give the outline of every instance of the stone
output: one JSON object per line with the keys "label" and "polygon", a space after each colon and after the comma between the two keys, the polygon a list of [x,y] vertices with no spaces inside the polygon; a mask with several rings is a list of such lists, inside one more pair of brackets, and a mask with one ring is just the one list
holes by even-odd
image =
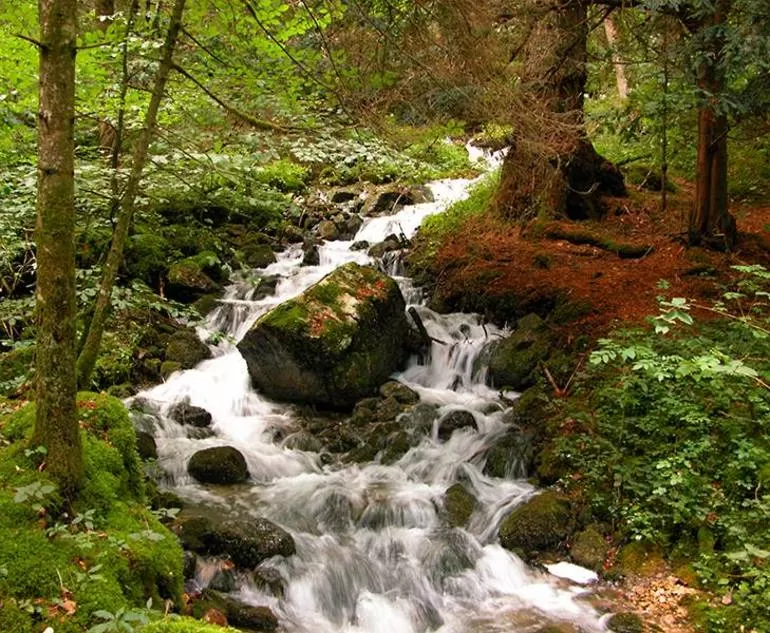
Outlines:
{"label": "stone", "polygon": [[488,451],[483,472],[491,477],[510,479],[519,479],[528,477],[533,468],[534,456],[534,445],[535,431],[530,428],[521,429],[517,426],[511,428],[508,433],[498,440],[492,448]]}
{"label": "stone", "polygon": [[340,204],[352,201],[358,198],[358,193],[355,191],[347,189],[338,189],[331,194],[331,202],[335,204]]}
{"label": "stone", "polygon": [[136,431],[136,438],[137,450],[141,459],[146,460],[157,459],[158,455],[157,450],[157,446],[154,437],[148,433],[143,431]]}
{"label": "stone", "polygon": [[350,247],[350,250],[356,251],[361,250],[365,250],[370,247],[370,243],[365,240],[355,241]]}
{"label": "stone", "polygon": [[407,425],[417,433],[426,435],[430,434],[434,422],[438,415],[436,406],[425,403],[421,403],[416,405],[412,411],[407,414],[405,421]]}
{"label": "stone", "polygon": [[449,524],[452,527],[465,527],[477,504],[476,498],[460,483],[455,483],[445,492],[444,501],[444,506],[446,510]]}
{"label": "stone", "polygon": [[339,239],[340,235],[337,225],[332,220],[324,220],[319,223],[317,229],[317,233],[320,238],[324,240],[330,241]]}
{"label": "stone", "polygon": [[232,592],[236,586],[236,578],[234,568],[222,568],[215,573],[209,584],[209,588],[216,591],[227,593]]}
{"label": "stone", "polygon": [[609,631],[613,633],[644,633],[646,629],[642,620],[638,615],[628,612],[613,614],[607,623]]}
{"label": "stone", "polygon": [[243,263],[250,268],[264,268],[277,261],[275,254],[269,244],[252,243],[242,247]]}
{"label": "stone", "polygon": [[181,363],[173,361],[163,361],[160,366],[160,373],[161,377],[165,380],[174,373],[183,369]]}
{"label": "stone", "polygon": [[527,554],[559,545],[568,535],[571,517],[570,504],[567,498],[554,491],[546,490],[515,508],[501,523],[499,534],[501,545],[508,550]]}
{"label": "stone", "polygon": [[254,632],[268,632],[275,631],[278,627],[278,619],[267,606],[253,606],[245,604],[217,591],[206,589],[201,596],[203,601],[214,606],[218,610],[222,611],[226,615],[227,623],[232,626],[242,628]]}
{"label": "stone", "polygon": [[193,331],[189,330],[181,330],[171,335],[165,349],[165,361],[179,363],[181,369],[191,369],[204,360],[211,358],[211,352],[207,345],[201,341]]}
{"label": "stone", "polygon": [[492,345],[489,360],[489,375],[492,382],[496,387],[520,391],[534,385],[540,363],[548,359],[554,347],[554,338],[547,326],[536,314],[530,314],[517,321],[517,329],[508,337]]}
{"label": "stone", "polygon": [[194,516],[185,518],[179,521],[176,531],[184,547],[193,551],[217,556],[227,555],[238,568],[253,569],[261,562],[275,556],[292,556],[295,552],[295,544],[291,535],[280,527],[263,518],[252,519],[247,522],[224,522],[216,525],[210,518]]}
{"label": "stone", "polygon": [[185,551],[183,555],[183,575],[185,579],[190,579],[194,578],[197,570],[197,566],[198,560],[197,556],[194,552],[190,551]]}
{"label": "stone", "polygon": [[380,395],[384,398],[392,397],[399,403],[407,405],[416,404],[419,400],[419,394],[407,386],[397,381],[389,381],[380,386],[379,391]]}
{"label": "stone", "polygon": [[283,598],[284,596],[286,583],[279,571],[273,568],[259,566],[254,571],[252,579],[257,588],[278,598]]}
{"label": "stone", "polygon": [[368,249],[367,253],[370,257],[377,258],[382,258],[386,253],[398,250],[402,248],[400,241],[389,238],[372,246]]}
{"label": "stone", "polygon": [[471,428],[476,429],[477,427],[475,418],[472,413],[466,410],[459,409],[450,412],[443,417],[439,422],[438,433],[438,438],[442,441],[448,440],[455,431],[464,428]]}
{"label": "stone", "polygon": [[405,302],[395,281],[372,267],[351,263],[340,267],[297,297],[281,304],[258,319],[237,346],[246,361],[253,386],[267,396],[279,400],[323,406],[335,409],[350,410],[359,399],[372,394],[393,372],[402,367],[408,355],[406,343],[409,328],[405,314]]}
{"label": "stone", "polygon": [[204,449],[193,454],[188,463],[188,472],[197,480],[203,483],[222,484],[233,484],[245,482],[249,476],[247,464],[242,454],[235,448],[228,446],[221,446]]}
{"label": "stone", "polygon": [[199,428],[204,428],[210,426],[212,418],[211,414],[203,408],[191,405],[188,402],[184,401],[174,404],[169,410],[168,417],[182,425],[187,425]]}
{"label": "stone", "polygon": [[203,295],[221,292],[221,286],[204,270],[200,255],[181,260],[171,265],[167,274],[166,292],[169,298],[186,303],[192,303]]}
{"label": "stone", "polygon": [[287,449],[318,453],[322,450],[323,446],[319,440],[311,434],[303,431],[289,435],[283,442],[283,447]]}
{"label": "stone", "polygon": [[600,571],[609,552],[610,548],[601,531],[594,525],[589,525],[588,527],[575,535],[570,550],[570,554],[573,562],[578,565],[596,571]]}
{"label": "stone", "polygon": [[303,249],[303,258],[301,264],[303,266],[316,266],[320,264],[320,255],[318,247],[315,243],[312,243]]}

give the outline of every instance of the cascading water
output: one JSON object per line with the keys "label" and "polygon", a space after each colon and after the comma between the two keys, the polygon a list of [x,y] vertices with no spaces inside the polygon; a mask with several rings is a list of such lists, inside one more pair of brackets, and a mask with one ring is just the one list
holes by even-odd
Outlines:
{"label": "cascading water", "polygon": [[[420,443],[393,464],[326,464],[321,454],[287,448],[277,439],[295,427],[293,408],[265,400],[251,388],[246,365],[235,345],[262,313],[296,295],[345,262],[373,263],[365,253],[349,249],[353,241],[379,242],[392,233],[411,236],[426,215],[443,211],[450,203],[465,196],[472,180],[451,180],[431,184],[435,202],[410,206],[395,215],[368,219],[352,242],[331,242],[320,247],[320,266],[301,267],[302,252],[293,248],[279,255],[278,261],[259,273],[262,280],[277,279],[274,293],[264,296],[252,282],[235,282],[198,332],[204,340],[219,336],[213,358],[139,395],[159,407],[153,431],[158,445],[158,463],[163,483],[189,502],[242,521],[263,516],[289,530],[296,543],[296,555],[262,563],[281,578],[285,588],[281,599],[257,587],[248,577],[240,577],[236,596],[245,603],[270,606],[289,633],[421,633],[425,631],[536,631],[547,621],[569,622],[580,631],[603,631],[601,617],[579,597],[584,590],[529,568],[495,542],[499,524],[512,508],[537,492],[526,481],[496,479],[482,474],[484,454],[506,430],[501,395],[484,384],[485,371],[476,367],[477,358],[490,337],[501,336],[500,330],[468,314],[440,315],[416,305],[430,336],[436,341],[427,360],[413,359],[406,370],[395,377],[418,393],[422,402],[438,406],[440,415],[459,408],[472,413],[477,428],[462,428],[440,443],[435,421]],[[226,488],[200,486],[185,471],[190,455],[204,447],[232,445],[245,455],[251,479],[248,485]],[[448,526],[442,506],[445,491],[459,481],[479,500],[466,530]],[[212,436],[196,439],[166,416],[171,406],[183,399],[212,413]],[[397,278],[408,303],[419,304],[420,294],[407,279]],[[390,257],[388,273],[399,273],[399,258]],[[204,584],[212,577],[210,566],[197,579]]]}

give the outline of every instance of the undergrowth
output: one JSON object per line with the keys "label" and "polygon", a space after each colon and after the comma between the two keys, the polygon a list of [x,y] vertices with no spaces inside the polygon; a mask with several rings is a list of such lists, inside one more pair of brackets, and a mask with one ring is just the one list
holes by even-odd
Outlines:
{"label": "undergrowth", "polygon": [[[558,438],[544,467],[563,474],[562,483],[584,499],[594,519],[613,525],[624,539],[663,547],[673,563],[693,561],[701,584],[721,597],[719,603],[701,605],[698,617],[702,630],[717,632],[747,630],[770,631],[770,396],[770,273],[760,266],[737,267],[741,279],[715,304],[695,305],[682,298],[660,299],[661,311],[650,328],[621,332],[599,343],[576,391],[553,421]],[[719,319],[694,321],[693,313],[717,315]]]}

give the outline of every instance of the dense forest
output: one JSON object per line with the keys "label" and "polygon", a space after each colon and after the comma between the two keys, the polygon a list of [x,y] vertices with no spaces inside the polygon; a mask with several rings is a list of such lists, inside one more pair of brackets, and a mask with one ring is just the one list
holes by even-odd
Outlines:
{"label": "dense forest", "polygon": [[216,633],[220,631],[407,633],[511,630],[523,633],[770,632],[770,4],[762,0],[19,0],[0,5],[0,631],[12,633]]}

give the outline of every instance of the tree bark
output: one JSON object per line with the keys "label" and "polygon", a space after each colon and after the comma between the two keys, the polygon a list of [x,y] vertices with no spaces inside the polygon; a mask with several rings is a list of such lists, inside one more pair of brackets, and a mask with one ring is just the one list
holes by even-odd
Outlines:
{"label": "tree bark", "polygon": [[727,117],[719,108],[718,101],[725,88],[725,76],[720,66],[723,55],[724,39],[719,33],[719,27],[726,22],[731,8],[732,0],[717,0],[712,14],[704,18],[699,25],[700,30],[714,30],[713,35],[708,38],[708,51],[702,56],[704,60],[699,68],[697,86],[705,97],[698,111],[698,145],[695,201],[689,217],[689,240],[692,245],[703,244],[720,247],[730,250],[735,244],[737,237],[736,223],[728,208],[727,166],[728,162],[727,138],[729,127]]}
{"label": "tree bark", "polygon": [[539,127],[527,136],[518,134],[504,160],[499,188],[495,200],[497,211],[510,220],[525,220],[540,215],[564,215],[573,219],[601,218],[604,212],[601,200],[604,195],[622,196],[626,194],[623,178],[618,169],[598,154],[585,133],[583,108],[587,74],[588,7],[592,0],[543,0],[537,25],[530,34],[528,44],[522,48],[522,65],[526,76],[524,82],[533,98],[532,113],[540,118]]}
{"label": "tree bark", "polygon": [[618,31],[613,19],[612,13],[604,19],[604,29],[611,55],[616,78],[616,84],[619,98],[624,102],[628,97],[628,82],[623,61],[618,51]]}
{"label": "tree bark", "polygon": [[89,384],[100,348],[104,328],[111,302],[111,296],[132,218],[138,189],[147,159],[149,147],[155,132],[158,112],[173,63],[173,54],[181,27],[186,0],[175,0],[170,22],[162,50],[160,63],[155,80],[150,102],[139,137],[134,147],[132,158],[132,169],[121,201],[120,210],[110,249],[104,267],[99,291],[83,348],[78,358],[77,369],[78,384],[84,387]]}
{"label": "tree bark", "polygon": [[37,372],[35,441],[47,448],[46,468],[58,483],[65,498],[72,499],[76,496],[84,473],[76,404],[77,385],[75,360],[76,340],[75,252],[74,245],[74,159],[75,71],[77,22],[77,0],[39,0],[40,43],[38,132],[39,130],[36,240],[37,256],[36,316],[37,320],[36,365]]}

